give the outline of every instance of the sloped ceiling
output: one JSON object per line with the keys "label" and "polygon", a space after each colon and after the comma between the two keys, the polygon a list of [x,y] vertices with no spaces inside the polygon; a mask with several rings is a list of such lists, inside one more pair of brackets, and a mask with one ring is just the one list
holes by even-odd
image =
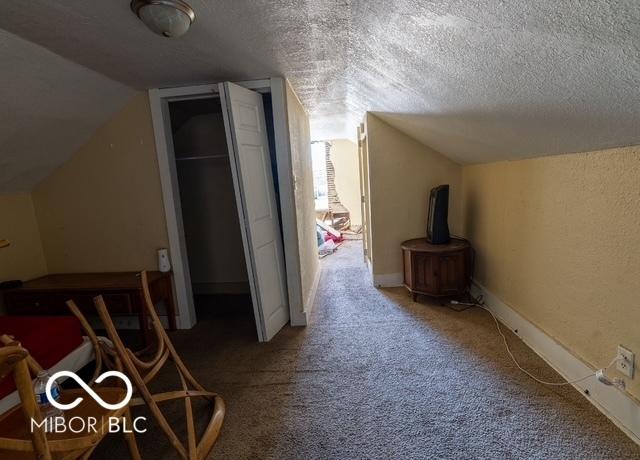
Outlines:
{"label": "sloped ceiling", "polygon": [[365,111],[374,111],[384,120],[462,164],[586,150],[640,143],[640,3],[636,0],[559,1],[555,0],[442,0],[438,1],[380,0],[188,0],[198,15],[190,33],[174,41],[154,35],[130,12],[128,0],[89,2],[85,0],[31,0],[27,2],[3,2],[0,6],[0,27],[10,31],[126,85],[140,89],[211,81],[251,79],[277,75],[287,76],[310,113],[314,138],[351,137]]}
{"label": "sloped ceiling", "polygon": [[0,182],[0,192],[28,191],[66,160],[101,125],[132,95],[132,90],[93,71],[65,59],[41,47],[0,29]]}

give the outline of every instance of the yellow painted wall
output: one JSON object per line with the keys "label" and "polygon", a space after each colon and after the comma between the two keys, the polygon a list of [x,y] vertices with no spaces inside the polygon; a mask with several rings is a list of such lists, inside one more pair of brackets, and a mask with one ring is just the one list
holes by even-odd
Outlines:
{"label": "yellow painted wall", "polygon": [[[286,88],[286,98],[291,149],[292,170],[295,186],[294,195],[296,206],[302,292],[302,300],[306,303],[312,290],[314,280],[319,269],[319,262],[317,248],[314,195],[313,190],[313,178],[311,154],[310,131],[308,115],[287,81]],[[309,310],[312,306],[304,304],[305,310]]]}
{"label": "yellow painted wall", "polygon": [[10,246],[0,249],[0,281],[11,280],[15,279],[28,280],[47,274],[47,268],[40,237],[40,233],[31,196],[29,193],[19,193],[17,194],[0,194],[0,239],[6,239],[10,241]]}
{"label": "yellow painted wall", "polygon": [[449,228],[452,233],[458,233],[462,230],[461,221],[461,193],[462,167],[439,153],[409,137],[372,114],[368,113],[366,119],[366,126],[369,168],[372,256],[373,274],[401,276],[403,270],[400,245],[404,240],[425,236],[427,223],[427,205],[430,189],[438,185],[450,184],[449,217]]}
{"label": "yellow painted wall", "polygon": [[337,139],[328,141],[331,145],[330,154],[330,158],[335,170],[335,186],[342,205],[346,207],[349,211],[352,225],[362,225],[362,214],[361,210],[358,154],[357,145],[353,142],[347,139]]}
{"label": "yellow painted wall", "polygon": [[[503,301],[555,339],[595,369],[606,366],[615,355],[617,345],[622,344],[640,354],[640,146],[594,152],[563,155],[517,161],[468,166],[463,168],[464,211],[464,233],[472,242],[477,251],[475,278]],[[628,391],[640,398],[640,378],[628,382]]]}
{"label": "yellow painted wall", "polygon": [[72,158],[36,187],[33,193],[33,199],[41,232],[44,251],[50,273],[71,272],[134,271],[145,269],[157,269],[156,248],[168,247],[168,241],[149,105],[146,93],[139,93],[105,125],[97,130],[90,140],[75,153]]}

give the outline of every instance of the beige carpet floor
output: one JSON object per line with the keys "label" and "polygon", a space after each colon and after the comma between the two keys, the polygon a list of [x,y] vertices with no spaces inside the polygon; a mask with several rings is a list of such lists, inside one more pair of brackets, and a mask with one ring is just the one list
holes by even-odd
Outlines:
{"label": "beige carpet floor", "polygon": [[[192,330],[173,333],[173,341],[199,380],[225,397],[228,411],[223,429],[211,459],[403,459],[416,458],[455,459],[640,459],[640,449],[573,388],[543,387],[518,371],[508,358],[490,316],[476,308],[459,314],[424,298],[414,304],[404,289],[375,290],[362,260],[361,242],[346,242],[335,254],[324,259],[318,295],[310,326],[305,329],[285,327],[269,344],[257,344],[249,310],[223,315],[205,311],[213,307],[201,304],[200,323]],[[178,458],[153,424],[149,432],[138,437],[144,458],[158,459]],[[507,335],[520,362],[542,378],[560,380],[559,376],[512,334]],[[105,440],[93,458],[127,458],[123,442],[117,436]],[[170,381],[166,376],[157,383],[165,388]],[[177,415],[173,425],[182,428],[184,423]]]}

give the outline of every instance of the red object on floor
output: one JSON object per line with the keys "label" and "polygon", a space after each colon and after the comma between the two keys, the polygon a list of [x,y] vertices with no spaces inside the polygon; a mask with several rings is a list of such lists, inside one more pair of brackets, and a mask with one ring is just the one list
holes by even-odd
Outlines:
{"label": "red object on floor", "polygon": [[[81,326],[78,320],[74,316],[67,317],[57,316],[53,317],[37,316],[0,316],[0,333],[14,336],[16,341],[21,343],[44,369],[48,369],[54,365],[82,344],[83,338]],[[14,391],[15,387],[12,377],[7,376],[0,383],[0,399]]]}
{"label": "red object on floor", "polygon": [[336,243],[339,243],[343,241],[345,239],[340,235],[341,236],[336,236],[328,232],[327,232],[325,236],[325,241],[332,240]]}

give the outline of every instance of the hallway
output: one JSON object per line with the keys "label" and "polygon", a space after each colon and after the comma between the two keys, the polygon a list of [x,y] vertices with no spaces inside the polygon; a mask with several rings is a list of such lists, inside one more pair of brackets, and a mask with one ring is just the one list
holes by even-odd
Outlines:
{"label": "hallway", "polygon": [[[303,329],[286,327],[268,344],[256,343],[250,316],[201,321],[194,330],[177,332],[171,337],[194,373],[205,385],[223,395],[227,404],[227,416],[212,458],[332,459],[387,458],[631,459],[640,457],[640,449],[572,388],[546,388],[520,373],[508,358],[490,316],[477,309],[459,313],[425,301],[413,304],[404,289],[375,290],[362,260],[361,242],[347,242],[333,255],[324,259],[322,276],[310,327]],[[556,373],[512,335],[508,336],[514,352],[526,368],[547,379],[560,380]],[[147,434],[138,437],[146,458],[175,458],[162,436]],[[98,458],[116,458],[124,447],[120,439],[111,436],[99,450]]]}

